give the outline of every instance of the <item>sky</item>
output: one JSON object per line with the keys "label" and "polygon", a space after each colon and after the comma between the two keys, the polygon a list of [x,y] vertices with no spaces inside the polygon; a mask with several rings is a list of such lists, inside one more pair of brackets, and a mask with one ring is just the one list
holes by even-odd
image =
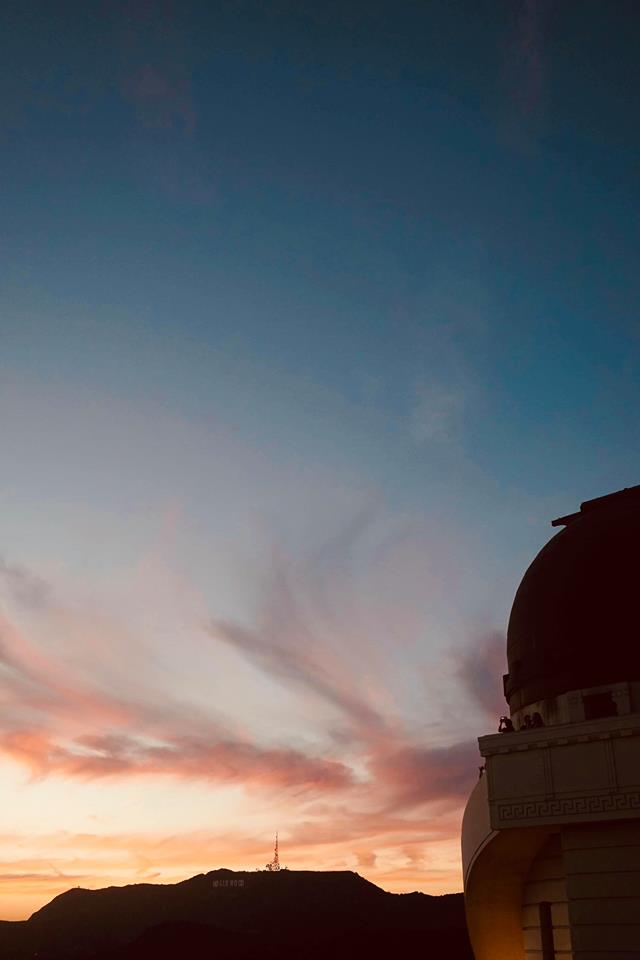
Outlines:
{"label": "sky", "polygon": [[218,867],[253,870],[269,861],[277,829],[283,862],[293,869],[353,869],[388,890],[461,890],[459,827],[464,802],[478,775],[477,736],[494,731],[501,712],[505,633],[512,598],[526,566],[552,532],[548,522],[585,500],[640,481],[639,150],[640,13],[635,0],[438,0],[163,2],[148,0],[43,3],[6,3],[0,33],[0,451],[0,919],[23,918],[68,887],[177,880]]}

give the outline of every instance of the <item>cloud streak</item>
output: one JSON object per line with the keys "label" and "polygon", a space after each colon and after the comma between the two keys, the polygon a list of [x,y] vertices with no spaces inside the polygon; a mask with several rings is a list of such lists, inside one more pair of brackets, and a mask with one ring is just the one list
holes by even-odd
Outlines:
{"label": "cloud streak", "polygon": [[6,756],[26,765],[35,776],[58,775],[82,779],[141,776],[171,776],[194,780],[207,780],[217,783],[237,783],[247,786],[282,789],[291,788],[319,791],[340,790],[352,784],[353,778],[350,769],[337,761],[311,757],[292,749],[264,748],[250,742],[225,740],[211,742],[185,737],[174,737],[162,744],[151,746],[132,736],[94,735],[79,737],[63,746],[40,730],[12,730],[0,736],[0,750]]}
{"label": "cloud streak", "polygon": [[229,644],[251,660],[270,675],[291,683],[337,707],[360,729],[382,729],[386,723],[379,713],[348,690],[344,684],[328,674],[302,646],[306,643],[308,649],[312,647],[313,637],[304,629],[299,636],[300,649],[280,642],[272,627],[268,626],[262,631],[251,630],[230,622],[214,620],[211,626],[212,636]]}
{"label": "cloud streak", "polygon": [[[394,655],[384,620],[384,578],[391,575],[394,595],[416,571],[415,530],[384,528],[374,508],[367,508],[296,562],[284,551],[275,551],[258,585],[253,623],[212,615],[198,640],[180,641],[186,667],[200,642],[205,656],[193,662],[216,669],[223,651],[227,682],[235,684],[236,662],[249,664],[261,677],[259,687],[277,698],[300,700],[308,726],[303,731],[293,726],[271,741],[260,728],[244,725],[242,703],[230,714],[175,695],[179,687],[165,687],[151,641],[103,613],[97,618],[80,603],[65,603],[58,584],[54,590],[30,572],[5,566],[0,571],[10,615],[0,615],[0,755],[28,771],[37,790],[51,783],[74,782],[78,791],[90,790],[92,784],[126,794],[141,784],[149,791],[211,790],[212,802],[219,791],[238,790],[254,824],[259,809],[271,810],[276,825],[284,820],[289,866],[361,869],[390,888],[405,889],[412,876],[422,889],[457,888],[456,860],[449,849],[465,795],[477,777],[477,750],[472,740],[449,743],[440,731],[430,738],[409,725],[388,685],[387,657]],[[28,862],[7,862],[6,873],[24,874],[16,883],[28,901],[34,890],[58,891],[69,883],[65,877],[88,876],[94,885],[118,877],[177,878],[211,865],[210,857],[186,837],[182,853],[171,854],[138,835],[130,840],[131,857],[110,862],[111,831],[104,840],[88,841],[93,851],[85,860],[70,855],[83,841],[74,834],[68,855],[53,858],[50,878]],[[264,841],[235,835],[232,844],[216,840],[220,864],[240,867],[265,861]],[[393,645],[403,629],[402,610],[389,609]],[[374,582],[381,584],[363,610],[358,598]],[[459,678],[464,687],[478,678],[463,666]],[[433,858],[446,857],[447,867],[432,866]],[[379,621],[385,626],[376,633],[370,626]]]}
{"label": "cloud streak", "polygon": [[462,390],[458,386],[431,383],[422,385],[417,389],[414,406],[411,412],[409,426],[411,435],[417,444],[440,443],[448,443],[458,439],[460,433],[466,398]]}
{"label": "cloud streak", "polygon": [[346,788],[353,780],[350,769],[336,760],[313,757],[293,748],[261,745],[237,736],[187,705],[183,710],[179,703],[155,705],[102,691],[98,686],[89,687],[69,672],[63,679],[55,664],[31,643],[5,616],[0,619],[0,694],[3,710],[0,720],[0,753],[27,766],[34,776],[58,775],[86,779],[106,777],[167,776],[277,788],[297,788],[327,790]]}

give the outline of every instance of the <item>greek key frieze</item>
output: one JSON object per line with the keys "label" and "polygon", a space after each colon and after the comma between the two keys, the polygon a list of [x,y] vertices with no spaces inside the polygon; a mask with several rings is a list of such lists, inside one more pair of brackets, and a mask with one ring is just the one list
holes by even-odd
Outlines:
{"label": "greek key frieze", "polygon": [[570,817],[582,815],[605,814],[636,810],[640,811],[640,792],[631,793],[598,795],[586,797],[570,797],[533,801],[524,801],[498,805],[498,819],[503,822],[531,819],[542,819]]}

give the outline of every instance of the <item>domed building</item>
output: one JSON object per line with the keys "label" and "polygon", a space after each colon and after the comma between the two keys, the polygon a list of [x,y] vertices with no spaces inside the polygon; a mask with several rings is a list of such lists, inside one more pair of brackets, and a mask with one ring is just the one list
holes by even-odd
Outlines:
{"label": "domed building", "polygon": [[508,673],[502,678],[510,715],[500,719],[500,732],[478,739],[486,768],[467,804],[463,821],[462,844],[467,920],[476,960],[640,960],[640,485],[583,503],[579,511],[552,522],[561,529],[543,548],[524,575],[512,607],[507,636]]}

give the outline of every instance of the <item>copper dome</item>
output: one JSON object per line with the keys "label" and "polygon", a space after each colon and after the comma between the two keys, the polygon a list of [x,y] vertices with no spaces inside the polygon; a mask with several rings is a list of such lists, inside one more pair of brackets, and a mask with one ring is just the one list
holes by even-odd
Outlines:
{"label": "copper dome", "polygon": [[640,681],[640,485],[583,503],[579,512],[552,522],[564,527],[539,553],[526,572],[516,594],[509,621],[507,647],[509,673],[505,677],[505,694],[512,713],[529,704],[570,691],[625,681]]}

